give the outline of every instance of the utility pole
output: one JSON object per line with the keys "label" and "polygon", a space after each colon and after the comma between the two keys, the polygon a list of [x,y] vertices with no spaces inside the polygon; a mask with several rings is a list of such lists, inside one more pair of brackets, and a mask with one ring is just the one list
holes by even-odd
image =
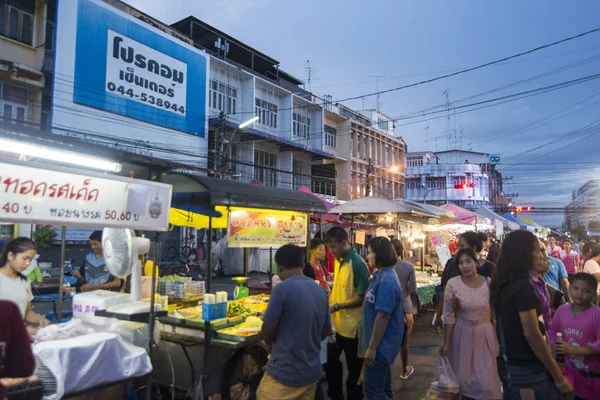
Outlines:
{"label": "utility pole", "polygon": [[222,110],[219,114],[219,131],[216,136],[215,153],[215,159],[213,164],[215,168],[215,175],[218,175],[219,178],[223,178],[224,168],[223,168],[226,164],[225,160],[225,156],[223,153],[223,146],[225,129],[225,125],[226,119],[225,114]]}
{"label": "utility pole", "polygon": [[371,158],[369,158],[366,174],[366,179],[365,192],[366,190],[365,197],[366,197],[370,196],[371,192],[371,188],[372,172],[373,167]]}
{"label": "utility pole", "polygon": [[312,69],[310,64],[310,60],[306,60],[308,61],[305,64],[305,70],[309,71],[308,72],[308,79],[307,81],[308,91],[311,92],[311,87]]}
{"label": "utility pole", "polygon": [[376,75],[372,76],[376,81],[376,94],[377,92],[376,99],[376,110],[379,111],[380,109],[381,102],[380,101],[379,84],[379,80],[385,78],[385,76],[383,75]]}

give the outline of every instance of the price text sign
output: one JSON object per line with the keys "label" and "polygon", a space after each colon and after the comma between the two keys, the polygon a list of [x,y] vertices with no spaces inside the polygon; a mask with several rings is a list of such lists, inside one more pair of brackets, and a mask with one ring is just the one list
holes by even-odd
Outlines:
{"label": "price text sign", "polygon": [[69,226],[130,228],[140,230],[164,231],[168,230],[168,217],[170,208],[172,188],[170,185],[118,177],[107,178],[95,176],[75,174],[9,164],[0,163],[0,222],[23,222]]}

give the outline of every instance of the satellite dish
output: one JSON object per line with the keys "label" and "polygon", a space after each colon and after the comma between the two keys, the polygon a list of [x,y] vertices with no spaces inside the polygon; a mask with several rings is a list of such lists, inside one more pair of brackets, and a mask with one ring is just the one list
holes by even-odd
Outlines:
{"label": "satellite dish", "polygon": [[131,295],[133,301],[141,301],[141,281],[142,271],[141,262],[137,256],[148,253],[150,246],[150,240],[142,237],[136,237],[134,231],[130,229],[108,228],[104,228],[102,236],[102,243],[105,263],[108,270],[112,275],[120,278],[124,278],[131,274]]}

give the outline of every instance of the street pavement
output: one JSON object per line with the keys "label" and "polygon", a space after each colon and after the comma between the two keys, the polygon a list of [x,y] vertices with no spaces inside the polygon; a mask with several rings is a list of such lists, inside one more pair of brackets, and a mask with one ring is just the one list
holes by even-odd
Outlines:
{"label": "street pavement", "polygon": [[392,369],[393,383],[395,394],[394,399],[413,400],[418,400],[427,390],[430,386],[434,367],[437,362],[439,354],[439,349],[443,341],[442,335],[435,332],[431,323],[433,318],[433,313],[424,313],[415,322],[409,343],[409,364],[415,368],[414,374],[407,380],[400,379],[401,371],[401,364],[399,355]]}

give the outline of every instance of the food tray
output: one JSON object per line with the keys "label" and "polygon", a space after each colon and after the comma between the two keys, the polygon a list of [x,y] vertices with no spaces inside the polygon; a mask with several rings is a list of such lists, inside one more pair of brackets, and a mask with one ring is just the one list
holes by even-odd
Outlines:
{"label": "food tray", "polygon": [[231,327],[226,329],[216,330],[218,340],[219,339],[230,341],[239,342],[254,341],[260,332],[249,334],[240,335],[240,334],[229,333],[225,333],[225,332],[234,330]]}

